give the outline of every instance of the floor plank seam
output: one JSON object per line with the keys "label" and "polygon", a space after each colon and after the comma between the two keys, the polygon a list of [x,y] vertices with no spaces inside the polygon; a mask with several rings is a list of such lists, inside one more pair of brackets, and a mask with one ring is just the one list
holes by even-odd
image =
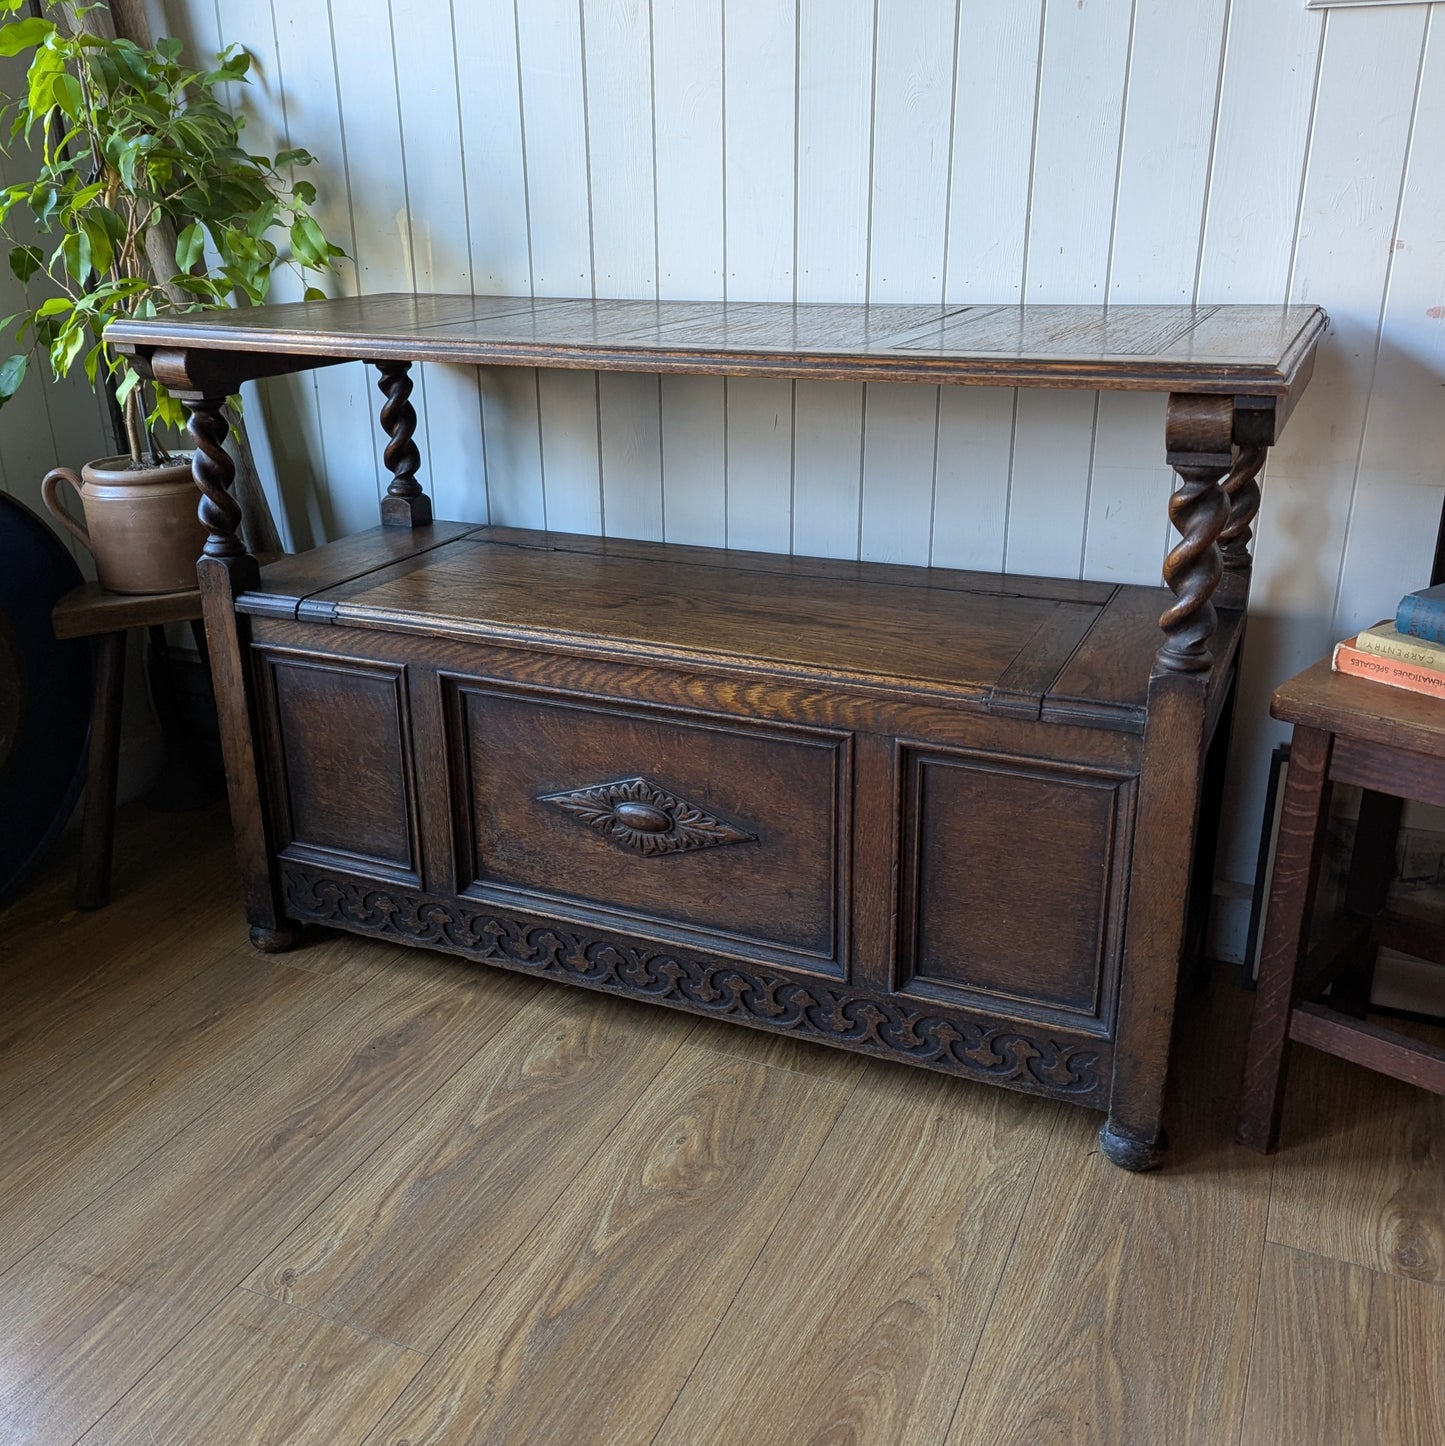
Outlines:
{"label": "floor plank seam", "polygon": [[1250,1387],[1253,1378],[1263,1289],[1264,1259],[1270,1242],[1269,1232],[1274,1204],[1274,1191],[1277,1173],[1274,1160],[1269,1160],[1270,1175],[1264,1225],[1258,1249],[1254,1277],[1254,1298],[1248,1342],[1244,1378],[1240,1399],[1239,1418],[1236,1446],[1242,1446],[1248,1422]]}
{"label": "floor plank seam", "polygon": [[1445,1279],[1426,1280],[1418,1277],[1382,1268],[1323,1251],[1314,1250],[1284,1241],[1270,1239],[1267,1235],[1264,1244],[1300,1256],[1345,1266],[1353,1270],[1368,1272],[1371,1276],[1391,1282],[1407,1281],[1429,1290],[1445,1290]]}
{"label": "floor plank seam", "polygon": [[321,1322],[342,1327],[357,1334],[377,1341],[417,1357],[421,1363],[430,1359],[430,1353],[416,1346],[407,1344],[360,1325],[349,1319],[321,1311],[306,1303],[280,1299],[245,1283],[245,1276],[249,1276],[257,1266],[248,1267],[242,1279],[237,1281],[233,1288],[281,1309],[299,1312]]}
{"label": "floor plank seam", "polygon": [[800,1173],[796,1184],[779,1210],[754,1255],[740,1275],[736,1286],[726,1304],[719,1313],[712,1329],[688,1372],[659,1421],[658,1427],[649,1440],[649,1446],[656,1442],[709,1350],[780,1224],[787,1215],[851,1100],[858,1089],[867,1071],[866,1065],[844,1093],[829,1129],[824,1132],[813,1155]]}
{"label": "floor plank seam", "polygon": [[954,1408],[938,1445],[944,1446],[952,1435],[975,1362],[1011,1261],[1027,1214],[1027,1203],[1035,1188],[1061,1123],[1061,1112],[1054,1105],[1054,1117],[1039,1153],[1038,1160],[1026,1191],[1021,1191],[1016,1220],[1007,1249],[1004,1253],[977,1336],[960,1384]]}

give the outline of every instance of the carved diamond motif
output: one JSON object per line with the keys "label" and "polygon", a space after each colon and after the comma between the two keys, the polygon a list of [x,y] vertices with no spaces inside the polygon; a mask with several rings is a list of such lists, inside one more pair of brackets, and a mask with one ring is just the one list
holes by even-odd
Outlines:
{"label": "carved diamond motif", "polygon": [[593,826],[617,844],[646,856],[652,856],[753,841],[757,836],[717,818],[640,776],[579,789],[540,795],[538,801],[552,804]]}

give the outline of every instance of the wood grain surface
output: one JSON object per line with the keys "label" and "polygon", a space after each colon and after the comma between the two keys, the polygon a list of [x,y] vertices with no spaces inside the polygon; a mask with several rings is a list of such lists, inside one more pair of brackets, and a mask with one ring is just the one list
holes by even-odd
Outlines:
{"label": "wood grain surface", "polygon": [[5,1277],[7,1306],[0,1405],[0,1438],[74,1439],[217,1303],[217,1280],[237,1279],[423,1103],[533,991],[533,986],[490,974],[457,975],[409,954],[403,964],[349,995],[291,1049],[285,1069],[259,1066],[247,1080],[171,1139],[166,1157],[117,1182],[32,1251]]}
{"label": "wood grain surface", "polygon": [[[1270,1242],[1394,1275],[1445,1286],[1445,1098],[1308,1049],[1294,1049],[1284,1111],[1283,1147],[1277,1157],[1268,1233]],[[1331,1208],[1320,1209],[1326,1195]]]}
{"label": "wood grain surface", "polygon": [[81,1439],[88,1446],[212,1446],[224,1440],[255,1446],[328,1446],[355,1439],[390,1403],[424,1362],[424,1356],[387,1341],[238,1287]]}
{"label": "wood grain surface", "polygon": [[1267,1245],[1260,1275],[1260,1308],[1254,1331],[1249,1388],[1239,1446],[1272,1446],[1283,1441],[1335,1446],[1360,1446],[1366,1442],[1392,1446],[1431,1446],[1445,1438],[1445,1356],[1439,1345],[1445,1334],[1445,1293],[1437,1287],[1379,1274],[1334,1259]]}
{"label": "wood grain surface", "polygon": [[[410,1125],[351,1177],[259,1266],[246,1283],[253,1288],[430,1354],[499,1272],[621,1118],[629,1102],[648,1087],[671,1053],[693,1028],[691,1021],[669,1016],[659,1032],[652,1012],[635,1005],[604,1013],[569,992],[548,989],[525,1007],[429,1103]],[[596,1099],[597,1106],[578,1117],[577,1098]]]}
{"label": "wood grain surface", "polygon": [[[0,1056],[0,1127],[18,1175],[3,1197],[4,1235],[31,1244],[0,1273],[0,1438],[7,1442],[354,1442],[411,1439],[707,1442],[709,1446],[974,1446],[1011,1441],[1204,1446],[1434,1446],[1442,1437],[1439,1100],[1301,1049],[1283,1151],[1261,1158],[1230,1141],[1248,1000],[1225,975],[1182,1011],[1169,1166],[1157,1177],[1130,1177],[1102,1163],[1085,1113],[704,1020],[690,1021],[340,936],[283,957],[244,955],[228,839],[220,814],[178,822],[122,813],[116,904],[66,924],[74,856],[64,854],[0,920],[0,992],[18,1052]],[[41,926],[79,930],[80,949],[55,949]]]}
{"label": "wood grain surface", "polygon": [[[385,293],[161,320],[116,322],[106,331],[109,340],[124,352],[241,353],[236,362],[251,375],[271,375],[289,358],[404,360],[607,370],[823,377],[837,379],[1230,392],[1283,396],[1310,357],[1326,322],[1323,312],[1312,306],[990,305],[958,306],[761,302],[674,302]],[[264,352],[276,358],[268,372]]]}
{"label": "wood grain surface", "polygon": [[587,1165],[567,1198],[548,1214],[494,1284],[484,1291],[368,1440],[394,1445],[483,1440],[625,1442],[647,1440],[656,1431],[782,1211],[798,1188],[847,1097],[847,1089],[805,1075],[684,1049],[675,1056]]}
{"label": "wood grain surface", "polygon": [[1226,1143],[1241,1055],[1237,1040],[1241,999],[1218,987],[1188,1021],[1178,1076],[1186,1083],[1188,1106],[1170,1111],[1171,1164],[1159,1177],[1127,1176],[1092,1149],[1088,1121],[1073,1112],[1062,1113],[1005,1269],[947,1439],[950,1446],[996,1441],[1116,1446],[1210,1445],[1233,1438],[1224,1423],[1238,1421],[1249,1367],[1249,1338],[1269,1200],[1270,1164]]}
{"label": "wood grain surface", "polygon": [[[742,1442],[760,1428],[760,1403],[765,1401],[768,1438],[788,1443],[940,1441],[953,1417],[959,1387],[995,1298],[998,1276],[1041,1168],[1061,1107],[1050,1103],[981,1099],[982,1091],[941,1084],[921,1098],[909,1077],[896,1069],[868,1070],[741,1288],[656,1438],[657,1446],[687,1446],[706,1440]],[[793,1278],[811,1282],[805,1293],[779,1287]],[[940,1161],[960,1161],[961,1169],[940,1168]]]}

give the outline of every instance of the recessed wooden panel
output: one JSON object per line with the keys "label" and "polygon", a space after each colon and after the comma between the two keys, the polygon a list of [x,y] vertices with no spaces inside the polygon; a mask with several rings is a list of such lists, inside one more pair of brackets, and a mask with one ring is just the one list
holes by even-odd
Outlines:
{"label": "recessed wooden panel", "polygon": [[402,667],[359,660],[314,657],[268,650],[263,653],[271,780],[279,806],[277,848],[289,857],[336,860],[418,882],[411,756]]}
{"label": "recessed wooden panel", "polygon": [[[468,894],[537,907],[569,900],[621,924],[717,947],[782,958],[838,975],[844,969],[842,880],[849,769],[847,735],[728,726],[628,708],[593,707],[451,679],[446,685],[457,776],[459,884]],[[648,810],[679,817],[681,829],[664,830]]]}
{"label": "recessed wooden panel", "polygon": [[1130,780],[1029,763],[915,753],[908,755],[900,987],[945,998],[1005,1000],[1043,1018],[1106,1018],[1118,950],[1133,788]]}

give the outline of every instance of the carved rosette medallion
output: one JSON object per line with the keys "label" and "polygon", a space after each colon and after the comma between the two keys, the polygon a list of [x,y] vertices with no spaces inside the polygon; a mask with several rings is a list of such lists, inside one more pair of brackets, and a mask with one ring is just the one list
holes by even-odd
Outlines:
{"label": "carved rosette medallion", "polygon": [[646,857],[754,841],[757,836],[715,817],[698,807],[639,776],[584,788],[540,795],[537,801],[552,804],[594,827],[614,842]]}

